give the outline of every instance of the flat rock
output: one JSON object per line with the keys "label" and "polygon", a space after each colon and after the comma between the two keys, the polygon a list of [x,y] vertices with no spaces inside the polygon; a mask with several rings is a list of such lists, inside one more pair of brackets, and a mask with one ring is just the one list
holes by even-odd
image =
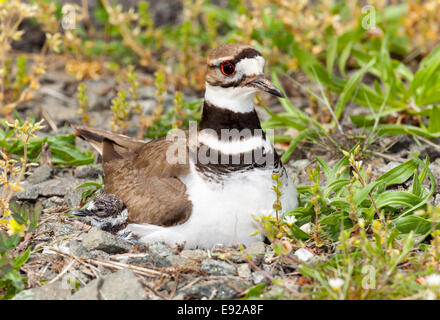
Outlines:
{"label": "flat rock", "polygon": [[55,178],[57,179],[52,179],[36,184],[30,184],[27,180],[20,186],[25,190],[20,192],[16,193],[15,197],[19,200],[36,200],[40,196],[47,197],[51,197],[56,196],[63,197],[72,189],[78,185],[78,181],[72,179],[66,178]]}
{"label": "flat rock", "polygon": [[47,284],[41,287],[35,288],[30,289],[22,291],[12,298],[12,300],[65,300],[71,297],[71,290],[64,285],[61,280],[50,284]]}
{"label": "flat rock", "polygon": [[229,264],[223,261],[215,260],[211,259],[207,259],[202,261],[201,266],[201,270],[202,270],[208,274],[213,275],[226,276],[235,275],[237,274],[237,270],[235,266]]}
{"label": "flat rock", "polygon": [[48,164],[44,164],[44,165],[38,167],[34,170],[32,174],[26,181],[30,183],[31,184],[37,184],[45,181],[51,178],[53,170]]}
{"label": "flat rock", "polygon": [[251,277],[251,269],[248,263],[244,263],[237,265],[237,270],[238,276],[242,278],[246,278],[246,279]]}
{"label": "flat rock", "polygon": [[45,209],[56,206],[60,206],[64,204],[64,199],[60,197],[56,196],[45,199],[42,202],[42,208]]}
{"label": "flat rock", "polygon": [[259,284],[264,283],[267,285],[271,282],[269,278],[268,278],[260,271],[256,271],[252,273],[252,280],[255,285]]}
{"label": "flat rock", "polygon": [[67,191],[64,197],[65,202],[69,207],[74,208],[79,208],[81,201],[82,194],[83,190],[74,188],[67,190]]}
{"label": "flat rock", "polygon": [[172,255],[174,254],[170,246],[169,246],[163,242],[154,242],[148,245],[148,252],[155,258],[164,258],[170,255]]}
{"label": "flat rock", "polygon": [[84,287],[77,291],[71,298],[71,300],[142,300],[146,298],[146,293],[139,280],[130,269],[122,269],[122,270],[103,276],[92,281]]}
{"label": "flat rock", "polygon": [[98,178],[99,174],[102,174],[102,171],[98,169],[91,166],[86,165],[82,165],[75,168],[74,173],[75,178],[82,179],[94,179]]}
{"label": "flat rock", "polygon": [[110,260],[110,255],[107,253],[101,250],[93,250],[89,251],[84,245],[81,241],[73,240],[72,239],[69,243],[70,253],[76,256],[83,257],[81,258],[95,259],[97,258],[105,260]]}
{"label": "flat rock", "polygon": [[100,250],[110,254],[126,253],[130,250],[131,246],[123,240],[118,238],[112,234],[93,227],[89,231],[83,238],[83,243],[86,248],[90,251],[95,250]]}
{"label": "flat rock", "polygon": [[182,256],[191,259],[202,259],[207,257],[208,255],[206,251],[200,249],[197,249],[193,250],[182,250],[180,254]]}
{"label": "flat rock", "polygon": [[240,291],[242,286],[239,286],[238,283],[220,280],[209,280],[211,281],[198,282],[193,285],[178,291],[177,294],[180,298],[188,298],[199,299],[203,298],[214,299],[230,299],[235,298]]}
{"label": "flat rock", "polygon": [[172,266],[187,266],[194,263],[194,261],[181,256],[175,255],[171,255],[165,258]]}

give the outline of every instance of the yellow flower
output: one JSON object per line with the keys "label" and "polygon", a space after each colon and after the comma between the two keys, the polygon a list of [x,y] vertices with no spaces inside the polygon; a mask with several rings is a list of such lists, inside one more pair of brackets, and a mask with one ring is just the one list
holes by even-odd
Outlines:
{"label": "yellow flower", "polygon": [[23,225],[19,224],[16,220],[12,218],[9,222],[8,226],[7,226],[9,230],[8,229],[8,234],[11,236],[17,234],[20,236],[23,236],[24,234],[25,229],[25,225]]}

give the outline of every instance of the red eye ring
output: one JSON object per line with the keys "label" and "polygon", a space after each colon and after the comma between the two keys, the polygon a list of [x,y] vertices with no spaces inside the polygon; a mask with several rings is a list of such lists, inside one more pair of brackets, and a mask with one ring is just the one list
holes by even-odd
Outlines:
{"label": "red eye ring", "polygon": [[221,63],[220,68],[222,73],[226,76],[232,76],[235,72],[235,66],[232,62],[228,61],[225,61]]}

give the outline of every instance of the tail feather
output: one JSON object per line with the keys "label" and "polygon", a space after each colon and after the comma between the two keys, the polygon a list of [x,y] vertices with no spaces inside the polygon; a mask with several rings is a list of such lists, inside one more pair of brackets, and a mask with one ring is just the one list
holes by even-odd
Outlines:
{"label": "tail feather", "polygon": [[104,141],[107,141],[113,144],[118,150],[125,149],[125,151],[130,151],[135,150],[142,146],[146,142],[138,140],[119,134],[104,130],[97,129],[83,126],[75,125],[71,125],[75,130],[74,134],[79,137],[87,141],[102,155],[104,147]]}

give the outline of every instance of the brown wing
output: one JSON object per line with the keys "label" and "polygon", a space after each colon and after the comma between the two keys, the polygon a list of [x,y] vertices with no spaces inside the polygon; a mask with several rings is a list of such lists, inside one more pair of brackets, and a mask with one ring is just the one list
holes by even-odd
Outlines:
{"label": "brown wing", "polygon": [[103,166],[105,191],[116,195],[123,200],[129,211],[129,222],[136,223],[146,223],[165,226],[170,226],[183,223],[189,218],[193,206],[186,196],[186,187],[178,177],[183,176],[189,172],[188,164],[169,164],[166,158],[167,151],[173,142],[163,139],[159,139],[146,143],[132,153],[121,153],[117,151],[113,142],[104,138],[103,145]]}
{"label": "brown wing", "polygon": [[[186,196],[186,187],[178,177],[186,175],[189,171],[188,162],[186,158],[183,164],[170,164],[166,158],[167,151],[174,142],[162,138],[146,142],[141,141],[107,131],[80,126],[73,126],[76,130],[75,134],[91,143],[102,155],[103,159],[104,183],[105,191],[116,195],[125,203],[129,212],[129,222],[136,223],[146,223],[164,226],[169,226],[184,223],[189,217],[193,206]],[[181,145],[187,151],[186,142]]]}

